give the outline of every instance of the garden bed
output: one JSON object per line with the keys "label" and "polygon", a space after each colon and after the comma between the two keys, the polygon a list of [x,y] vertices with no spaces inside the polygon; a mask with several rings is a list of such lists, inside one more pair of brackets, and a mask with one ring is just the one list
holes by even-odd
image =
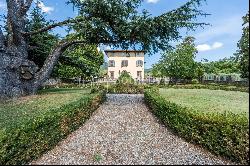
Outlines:
{"label": "garden bed", "polygon": [[247,86],[240,86],[230,85],[214,84],[182,84],[178,85],[159,85],[160,88],[167,88],[184,89],[204,89],[217,90],[234,91],[249,92],[249,87]]}
{"label": "garden bed", "polygon": [[6,103],[1,103],[0,106],[1,119],[0,124],[1,128],[0,133],[0,165],[15,165],[26,164],[30,161],[38,158],[45,152],[51,149],[60,141],[83,124],[98,107],[100,103],[104,100],[105,94],[101,92],[90,94],[90,91],[75,89],[50,89],[52,90],[40,91],[41,95],[26,97],[18,101],[14,101]]}
{"label": "garden bed", "polygon": [[145,100],[147,104],[152,110],[152,111],[164,124],[170,128],[176,133],[187,140],[193,143],[199,144],[206,148],[217,155],[221,155],[239,163],[246,164],[249,162],[249,118],[243,113],[223,112],[224,113],[209,111],[199,111],[190,107],[186,107],[171,101],[161,96],[158,89],[153,89],[144,90]]}

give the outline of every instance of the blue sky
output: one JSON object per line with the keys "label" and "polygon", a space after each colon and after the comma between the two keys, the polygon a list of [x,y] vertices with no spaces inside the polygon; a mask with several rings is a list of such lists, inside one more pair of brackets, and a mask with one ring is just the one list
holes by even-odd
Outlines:
{"label": "blue sky", "polygon": [[[246,14],[249,9],[249,0],[208,0],[201,8],[205,12],[211,14],[211,15],[205,18],[203,17],[197,19],[198,22],[206,22],[211,24],[211,26],[206,26],[204,29],[200,28],[193,32],[189,32],[188,35],[193,35],[196,39],[196,45],[199,51],[195,60],[199,61],[203,58],[213,61],[232,56],[237,48],[237,43],[241,36],[242,32],[242,17]],[[70,5],[66,5],[67,0],[43,0],[40,5],[42,9],[46,12],[47,18],[52,20],[61,21],[67,18],[76,16],[77,12],[73,11],[73,7]],[[189,0],[145,0],[142,5],[141,9],[143,8],[148,10],[154,17],[168,11],[176,8],[188,1]],[[146,68],[150,68],[152,64],[156,63],[161,56],[161,52],[150,56],[146,56]],[[0,0],[0,14],[4,13],[5,9],[5,0]],[[57,28],[55,32],[60,34],[63,36],[66,34],[64,28]],[[183,38],[188,34],[183,33]]]}

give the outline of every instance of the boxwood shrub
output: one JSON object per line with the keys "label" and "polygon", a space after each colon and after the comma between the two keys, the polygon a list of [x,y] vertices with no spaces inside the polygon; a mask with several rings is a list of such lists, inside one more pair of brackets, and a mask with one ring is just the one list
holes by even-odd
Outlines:
{"label": "boxwood shrub", "polygon": [[227,85],[211,84],[185,84],[181,85],[166,85],[164,86],[160,85],[159,87],[175,88],[179,89],[183,88],[184,89],[204,89],[219,90],[234,91],[249,92],[249,87],[241,86],[233,86]]}
{"label": "boxwood shrub", "polygon": [[38,158],[45,152],[51,149],[60,141],[64,138],[71,132],[75,130],[84,123],[97,108],[100,103],[105,99],[105,92],[100,92],[98,93],[92,94],[84,96],[79,100],[63,106],[59,108],[51,108],[51,110],[45,111],[45,113],[31,120],[25,122],[18,126],[14,126],[0,130],[0,165],[17,165],[26,164],[31,161]]}
{"label": "boxwood shrub", "polygon": [[146,104],[150,107],[152,111],[163,123],[170,128],[178,135],[184,138],[188,141],[192,143],[199,144],[203,146],[212,152],[218,155],[221,155],[234,161],[244,164],[249,164],[249,124],[248,119],[245,114],[235,114],[228,112],[223,113],[225,114],[216,113],[212,112],[206,113],[200,111],[196,111],[176,104],[168,101],[165,98],[161,97],[158,89],[148,89],[144,92]]}
{"label": "boxwood shrub", "polygon": [[112,84],[108,85],[99,85],[92,88],[91,91],[93,93],[97,92],[101,90],[107,92],[105,93],[114,94],[143,94],[144,92],[144,86],[139,84],[138,85],[136,84]]}

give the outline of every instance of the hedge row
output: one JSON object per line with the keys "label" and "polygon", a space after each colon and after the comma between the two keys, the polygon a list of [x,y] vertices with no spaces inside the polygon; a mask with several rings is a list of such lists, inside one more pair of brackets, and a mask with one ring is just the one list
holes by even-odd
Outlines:
{"label": "hedge row", "polygon": [[152,109],[152,111],[163,123],[169,127],[176,133],[188,141],[192,143],[200,144],[212,152],[218,155],[221,155],[239,163],[245,164],[249,163],[249,125],[248,118],[244,115],[237,115],[228,112],[223,114],[215,113],[206,113],[197,111],[169,102],[165,98],[161,97],[158,89],[149,89],[144,92],[146,104]]}
{"label": "hedge row", "polygon": [[112,85],[105,85],[107,86],[100,85],[93,88],[92,87],[92,92],[97,92],[101,90],[105,91],[106,93],[115,94],[143,94],[144,92],[144,87],[143,85],[129,84],[114,84]]}
{"label": "hedge row", "polygon": [[183,85],[163,85],[165,86],[160,85],[159,87],[175,88],[179,89],[183,88],[184,89],[202,89],[219,90],[234,91],[249,92],[249,87],[239,86],[230,86],[226,85],[212,84],[185,84]]}
{"label": "hedge row", "polygon": [[75,130],[84,123],[97,108],[100,103],[105,99],[105,93],[99,92],[100,93],[91,94],[83,97],[77,101],[71,103],[63,106],[59,108],[55,108],[47,111],[42,115],[32,120],[27,121],[19,126],[4,129],[0,130],[0,165],[18,165],[25,164],[40,157],[43,153],[51,149],[60,141],[64,138],[70,133]]}

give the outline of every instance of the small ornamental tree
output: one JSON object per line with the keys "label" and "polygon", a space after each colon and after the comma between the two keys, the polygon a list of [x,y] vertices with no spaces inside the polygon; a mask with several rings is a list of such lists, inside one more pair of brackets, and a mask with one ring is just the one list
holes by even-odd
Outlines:
{"label": "small ornamental tree", "polygon": [[[69,0],[79,12],[78,16],[74,18],[70,18],[61,22],[52,23],[39,29],[31,30],[27,28],[27,14],[34,0],[6,0],[7,6],[7,21],[6,19],[7,34],[3,34],[0,28],[0,98],[9,98],[22,96],[26,95],[35,94],[44,81],[48,79],[52,72],[54,67],[58,62],[59,58],[69,47],[80,44],[83,46],[104,44],[127,49],[131,46],[137,46],[142,50],[149,52],[156,52],[160,49],[168,49],[170,46],[169,42],[181,38],[179,30],[186,27],[189,31],[199,27],[207,24],[204,23],[198,23],[194,20],[199,16],[207,16],[199,8],[203,0],[191,0],[182,6],[176,9],[155,17],[151,16],[147,11],[139,12],[138,8],[141,4],[143,0]],[[70,38],[65,38],[61,39],[55,44],[40,69],[34,61],[29,59],[29,45],[28,38],[33,36],[50,30],[59,26],[66,26],[74,31]]]}
{"label": "small ornamental tree", "polygon": [[123,71],[117,80],[117,82],[115,83],[122,85],[134,84],[134,80],[130,74],[126,71]]}

